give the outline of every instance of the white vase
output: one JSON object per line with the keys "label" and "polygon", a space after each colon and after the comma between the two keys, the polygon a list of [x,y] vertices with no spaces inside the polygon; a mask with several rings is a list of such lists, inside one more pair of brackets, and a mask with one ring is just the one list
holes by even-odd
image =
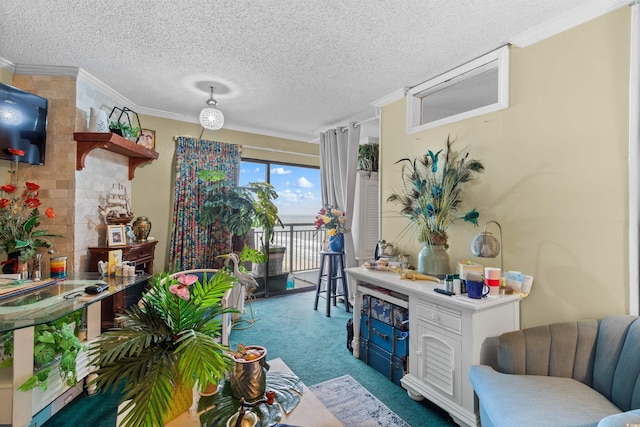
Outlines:
{"label": "white vase", "polygon": [[435,276],[443,279],[445,275],[450,273],[449,268],[449,256],[443,245],[434,245],[432,246],[425,242],[423,249],[418,253],[418,265],[417,269],[419,273]]}
{"label": "white vase", "polygon": [[90,116],[89,127],[88,132],[98,132],[102,133],[109,132],[108,121],[106,113],[104,110],[95,109],[90,107]]}

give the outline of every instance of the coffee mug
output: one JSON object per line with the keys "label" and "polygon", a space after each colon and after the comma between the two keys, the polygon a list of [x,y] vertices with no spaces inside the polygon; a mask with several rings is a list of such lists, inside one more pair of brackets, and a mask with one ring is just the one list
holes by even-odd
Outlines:
{"label": "coffee mug", "polygon": [[480,281],[471,281],[467,280],[466,282],[468,297],[475,299],[479,299],[486,296],[490,291],[489,287],[484,282]]}

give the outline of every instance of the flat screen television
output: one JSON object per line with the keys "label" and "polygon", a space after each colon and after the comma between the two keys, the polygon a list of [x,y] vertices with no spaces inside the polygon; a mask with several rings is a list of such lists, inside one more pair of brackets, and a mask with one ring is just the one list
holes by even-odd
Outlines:
{"label": "flat screen television", "polygon": [[[48,100],[42,97],[5,84],[0,83],[0,159],[13,160],[31,164],[44,165],[45,161],[46,137],[48,106]],[[9,147],[24,151],[24,156],[12,156],[9,151]]]}

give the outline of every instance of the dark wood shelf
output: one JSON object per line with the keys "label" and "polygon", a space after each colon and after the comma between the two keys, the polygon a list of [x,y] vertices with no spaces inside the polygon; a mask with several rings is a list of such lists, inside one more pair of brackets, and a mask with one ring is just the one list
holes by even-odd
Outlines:
{"label": "dark wood shelf", "polygon": [[88,153],[95,149],[100,148],[129,157],[129,180],[133,179],[135,170],[140,164],[157,159],[159,155],[156,151],[148,149],[140,145],[136,144],[121,136],[114,133],[75,132],[74,137],[77,143],[76,169],[81,171],[84,167],[85,159]]}

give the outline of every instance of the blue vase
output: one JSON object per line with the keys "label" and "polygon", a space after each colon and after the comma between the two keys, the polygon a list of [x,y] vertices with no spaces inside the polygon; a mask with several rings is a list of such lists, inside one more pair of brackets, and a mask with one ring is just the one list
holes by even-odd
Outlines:
{"label": "blue vase", "polygon": [[342,252],[344,249],[344,235],[340,233],[333,236],[329,236],[328,242],[329,246],[329,249],[333,252]]}

